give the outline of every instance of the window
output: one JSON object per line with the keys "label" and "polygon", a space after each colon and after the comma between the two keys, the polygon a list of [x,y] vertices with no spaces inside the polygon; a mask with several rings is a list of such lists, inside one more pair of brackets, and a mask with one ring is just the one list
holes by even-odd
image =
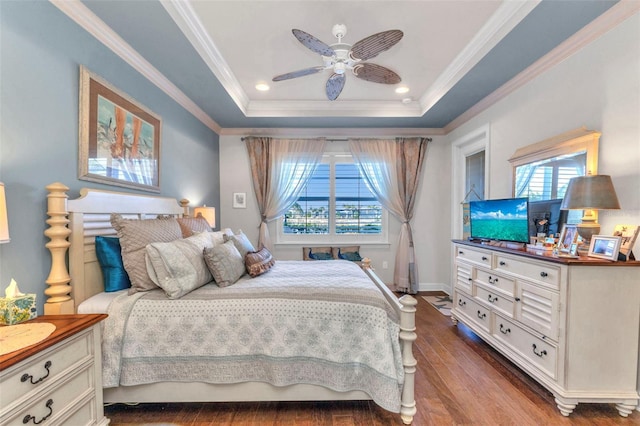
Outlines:
{"label": "window", "polygon": [[518,172],[523,174],[525,184],[522,189],[515,195],[529,197],[529,201],[563,199],[570,179],[584,174],[584,168],[585,154],[579,154],[568,158],[562,157],[539,164],[534,163],[530,166],[521,166],[522,171],[518,168]]}
{"label": "window", "polygon": [[280,221],[278,242],[322,241],[341,242],[357,241],[362,242],[386,242],[386,213],[374,195],[367,186],[351,156],[347,154],[327,154],[310,179],[304,191]]}

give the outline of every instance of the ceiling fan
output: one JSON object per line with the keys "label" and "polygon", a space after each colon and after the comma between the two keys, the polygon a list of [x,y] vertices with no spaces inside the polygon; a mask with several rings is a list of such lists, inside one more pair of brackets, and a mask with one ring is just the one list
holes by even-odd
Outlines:
{"label": "ceiling fan", "polygon": [[347,29],[345,25],[337,24],[332,27],[332,33],[338,40],[336,44],[328,45],[315,37],[299,29],[293,29],[292,33],[303,45],[322,56],[324,65],[312,67],[279,75],[273,78],[274,82],[310,75],[326,70],[333,71],[326,84],[326,94],[328,99],[333,101],[340,95],[346,80],[345,72],[350,69],[356,77],[367,81],[385,84],[396,84],[402,81],[400,76],[388,68],[372,63],[364,62],[389,49],[401,40],[403,36],[403,32],[399,30],[391,30],[380,32],[365,38],[352,45],[342,42],[342,38],[346,35]]}

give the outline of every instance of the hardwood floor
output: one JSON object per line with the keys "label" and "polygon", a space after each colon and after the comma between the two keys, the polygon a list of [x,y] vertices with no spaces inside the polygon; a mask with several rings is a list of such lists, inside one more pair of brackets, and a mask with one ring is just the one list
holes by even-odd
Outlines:
{"label": "hardwood floor", "polygon": [[[640,425],[640,412],[635,411],[627,418],[620,417],[613,404],[579,404],[569,418],[563,417],[557,409],[552,395],[480,339],[463,325],[453,326],[449,317],[443,316],[419,296],[416,320],[418,338],[414,346],[414,355],[419,363],[416,378],[416,399],[418,412],[414,419],[414,425],[592,425]],[[290,402],[147,404],[128,406],[121,404],[105,407],[106,416],[110,418],[112,426],[138,425],[288,425],[375,426],[402,425],[399,415],[385,411],[369,401],[339,402]]]}

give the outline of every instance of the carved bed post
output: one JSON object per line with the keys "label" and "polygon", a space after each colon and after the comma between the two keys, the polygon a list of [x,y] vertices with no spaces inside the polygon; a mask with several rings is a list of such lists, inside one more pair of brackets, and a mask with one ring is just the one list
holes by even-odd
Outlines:
{"label": "carved bed post", "polygon": [[411,424],[414,416],[417,412],[415,398],[415,375],[417,362],[413,355],[412,347],[414,342],[417,338],[415,323],[415,317],[417,302],[415,298],[409,295],[404,295],[398,300],[401,304],[400,325],[400,338],[402,345],[402,360],[404,368],[404,384],[401,397],[401,407],[400,412],[402,420],[404,424]]}
{"label": "carved bed post", "polygon": [[179,202],[184,211],[183,213],[183,217],[190,217],[189,212],[189,200],[187,199],[181,199]]}
{"label": "carved bed post", "polygon": [[74,303],[70,296],[72,289],[70,282],[71,281],[66,264],[66,253],[70,243],[67,238],[72,233],[68,227],[67,196],[66,192],[69,188],[60,183],[53,183],[46,187],[49,193],[47,197],[47,214],[50,218],[46,222],[50,227],[43,233],[51,239],[45,246],[50,250],[52,259],[50,273],[46,281],[49,286],[44,293],[49,297],[44,305],[44,315],[70,314],[75,313]]}

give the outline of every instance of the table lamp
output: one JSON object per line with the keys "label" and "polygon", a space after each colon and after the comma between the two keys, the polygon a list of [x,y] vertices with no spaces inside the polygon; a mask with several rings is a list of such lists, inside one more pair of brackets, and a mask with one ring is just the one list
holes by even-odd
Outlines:
{"label": "table lamp", "polygon": [[5,190],[4,183],[0,182],[0,244],[7,243],[10,241],[9,231],[8,226],[8,219],[6,203]]}
{"label": "table lamp", "polygon": [[577,225],[577,232],[588,245],[592,236],[600,233],[600,226],[594,213],[594,210],[614,209],[620,209],[620,205],[610,176],[606,175],[589,175],[572,178],[569,183],[561,206],[562,210],[584,210],[584,214],[581,223]]}
{"label": "table lamp", "polygon": [[203,217],[207,222],[211,228],[215,228],[216,223],[215,216],[215,207],[209,207],[205,206],[199,207],[194,208],[194,217]]}

